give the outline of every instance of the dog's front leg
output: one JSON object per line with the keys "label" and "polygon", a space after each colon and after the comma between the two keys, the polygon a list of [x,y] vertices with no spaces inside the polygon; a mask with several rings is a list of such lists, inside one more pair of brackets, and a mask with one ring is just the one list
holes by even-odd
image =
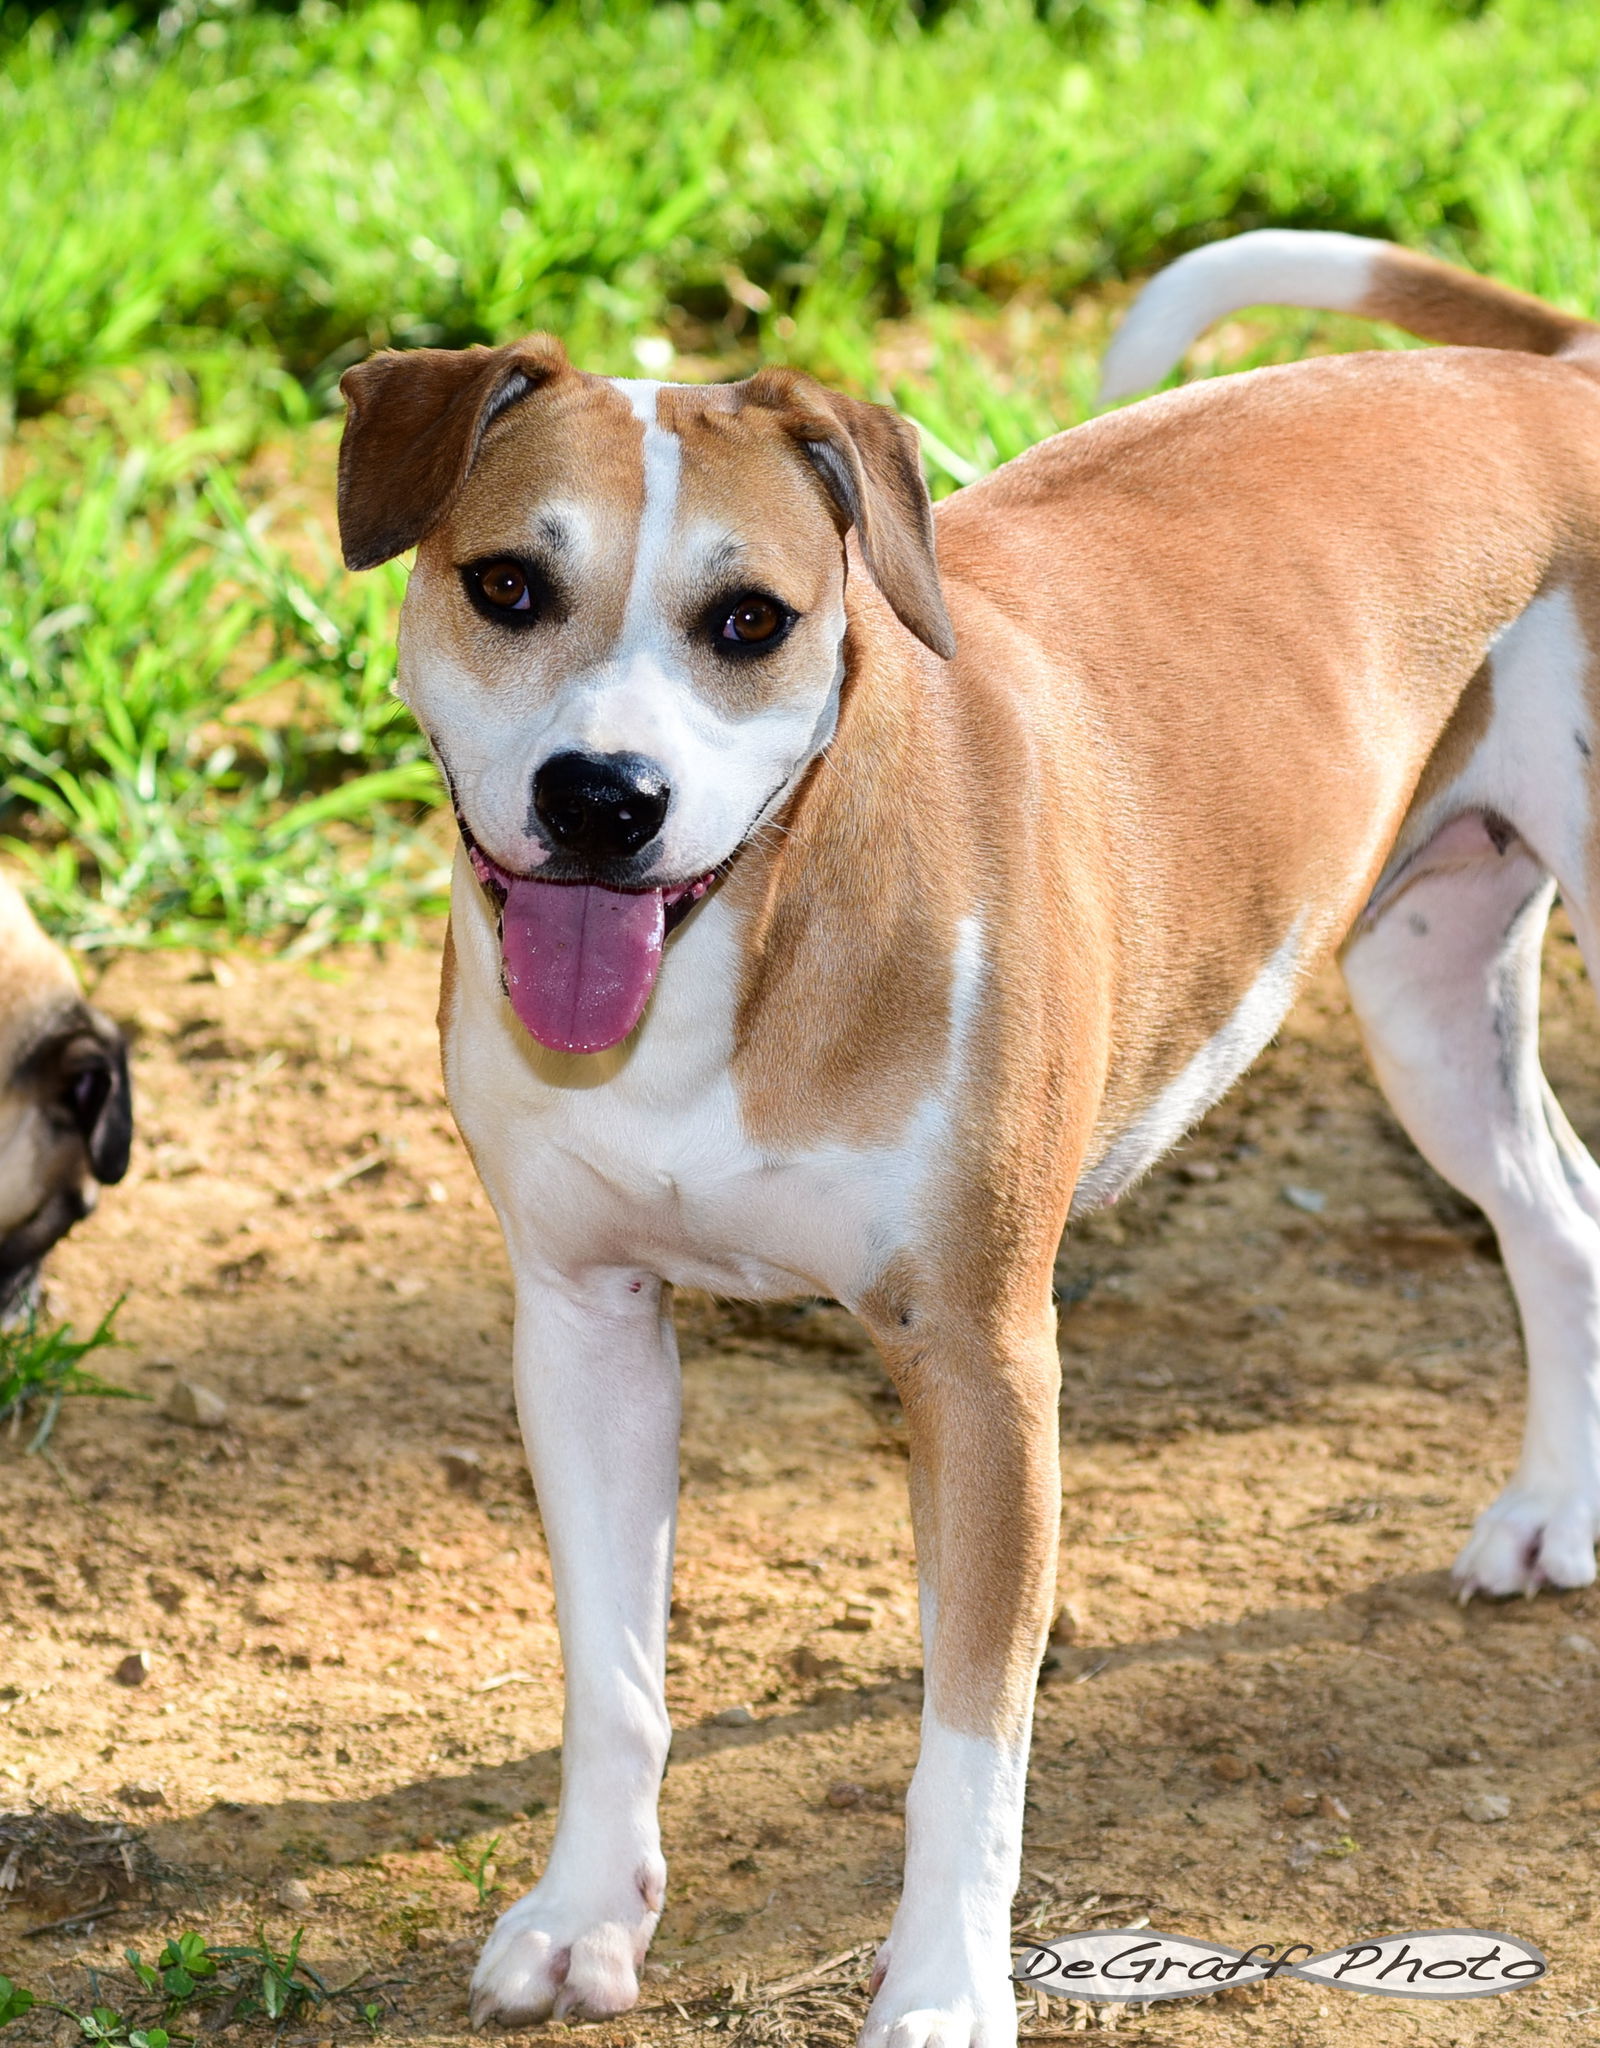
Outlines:
{"label": "dog's front leg", "polygon": [[518,1278],[515,1349],[518,1410],[552,1562],[565,1673],[562,1795],[554,1844],[541,1882],[499,1918],[472,1978],[473,2023],[524,2023],[551,2015],[615,2015],[637,2002],[639,1968],[663,1908],[665,1878],[657,1816],[658,1791],[670,1737],[664,1694],[665,1647],[677,1491],[680,1390],[675,1341],[659,1284],[637,1273],[605,1272],[574,1286]]}
{"label": "dog's front leg", "polygon": [[1036,1674],[1048,1626],[1059,1526],[1058,1361],[1049,1309],[1021,1336],[970,1327],[931,1336],[926,1345],[884,1344],[886,1359],[905,1406],[910,1440],[912,1509],[921,1579],[926,1692],[920,1757],[908,1792],[906,1863],[902,1899],[878,1963],[862,2048],[1008,2048],[1016,2039],[1016,1997],[1010,1979],[1010,1908],[1019,1873],[1026,1768]]}

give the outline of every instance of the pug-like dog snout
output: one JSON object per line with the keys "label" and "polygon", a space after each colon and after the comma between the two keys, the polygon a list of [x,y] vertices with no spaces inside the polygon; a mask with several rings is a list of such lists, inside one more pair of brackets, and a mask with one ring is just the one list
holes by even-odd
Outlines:
{"label": "pug-like dog snout", "polygon": [[37,926],[16,890],[0,878],[0,1318],[15,1314],[34,1297],[38,1264],[55,1244],[94,1209],[100,1185],[121,1181],[128,1170],[133,1130],[127,1042],[114,1021],[84,1000],[66,956]]}
{"label": "pug-like dog snout", "polygon": [[659,835],[672,798],[667,777],[655,763],[637,754],[596,755],[571,749],[555,753],[540,766],[533,779],[532,803],[534,824],[554,852],[595,860],[620,860],[635,855]]}

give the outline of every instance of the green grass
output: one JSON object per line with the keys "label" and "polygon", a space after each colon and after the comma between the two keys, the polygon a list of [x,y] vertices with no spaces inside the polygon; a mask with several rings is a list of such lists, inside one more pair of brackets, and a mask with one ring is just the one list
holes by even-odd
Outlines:
{"label": "green grass", "polygon": [[318,2017],[330,2024],[333,2015],[374,2032],[390,2006],[384,1987],[364,1971],[342,1986],[332,1986],[302,1957],[303,1928],[281,1950],[260,1933],[253,1944],[209,1944],[203,1935],[189,1930],[170,1938],[148,1963],[132,1948],[123,1951],[129,1980],[119,2008],[100,2002],[101,1973],[89,1971],[96,2002],[88,2011],[37,1994],[6,1976],[0,1976],[0,2027],[33,2011],[50,2011],[70,2021],[78,2039],[94,2048],[170,2048],[171,2041],[192,2042],[196,2035],[175,2031],[180,2023],[191,2026],[206,2016],[212,2026],[229,2028],[253,2021],[273,2027],[275,2034]]}
{"label": "green grass", "polygon": [[356,581],[340,572],[327,535],[312,535],[310,569],[266,537],[230,475],[226,434],[161,431],[159,382],[102,418],[58,420],[29,436],[29,463],[0,511],[0,724],[8,734],[10,811],[30,836],[12,838],[44,916],[87,948],[291,935],[302,950],[335,939],[378,938],[441,894],[440,853],[406,829],[409,815],[437,800],[436,779],[417,733],[390,695],[400,571]]}
{"label": "green grass", "polygon": [[113,1327],[120,1299],[85,1340],[75,1339],[70,1324],[42,1328],[32,1314],[14,1328],[0,1328],[0,1433],[16,1434],[35,1409],[40,1412],[26,1449],[35,1453],[45,1448],[64,1400],[75,1395],[143,1400],[149,1397],[109,1383],[84,1367],[83,1360],[97,1351],[118,1344]]}
{"label": "green grass", "polygon": [[[375,344],[493,340],[546,325],[592,368],[628,370],[640,341],[665,342],[712,375],[782,358],[908,408],[929,431],[930,475],[942,490],[1084,414],[1092,387],[1091,329],[1056,341],[1046,366],[976,348],[972,336],[1008,300],[1071,302],[1215,235],[1265,223],[1336,227],[1427,245],[1588,312],[1600,281],[1600,9],[1549,0],[1199,7],[1186,0],[957,0],[925,24],[881,0],[715,0],[333,6],[308,0],[296,16],[179,0],[148,33],[93,15],[71,32],[11,15],[0,64],[0,421],[19,421],[0,512],[0,700],[13,770],[0,825],[22,849],[43,914],[86,947],[253,938],[303,946],[393,933],[440,902],[440,841],[413,828],[438,793],[418,739],[387,700],[400,574],[344,579],[327,529],[290,531],[238,472],[262,446],[322,445],[339,370]],[[912,323],[924,345],[915,371],[895,369],[880,344],[884,322]]]}

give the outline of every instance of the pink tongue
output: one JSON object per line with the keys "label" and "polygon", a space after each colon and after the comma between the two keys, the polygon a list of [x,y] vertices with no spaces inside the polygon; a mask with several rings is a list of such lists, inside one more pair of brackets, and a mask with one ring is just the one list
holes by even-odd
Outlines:
{"label": "pink tongue", "polygon": [[662,891],[621,892],[590,885],[553,883],[517,879],[512,882],[502,911],[502,956],[506,986],[515,1012],[529,1032],[546,1047],[566,1052],[594,1052],[613,1046],[629,1034],[643,1013],[658,973],[664,934],[664,905]]}

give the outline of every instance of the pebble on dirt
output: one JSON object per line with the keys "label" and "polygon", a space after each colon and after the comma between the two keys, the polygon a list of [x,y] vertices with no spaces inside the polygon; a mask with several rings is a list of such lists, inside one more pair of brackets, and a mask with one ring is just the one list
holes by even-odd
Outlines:
{"label": "pebble on dirt", "polygon": [[115,1796],[122,1803],[129,1806],[144,1808],[168,1805],[163,1786],[151,1781],[130,1781],[119,1788]]}
{"label": "pebble on dirt", "polygon": [[722,1727],[734,1728],[754,1725],[756,1717],[752,1710],[746,1705],[729,1706],[711,1716],[712,1725]]}
{"label": "pebble on dirt", "polygon": [[463,1446],[446,1446],[438,1453],[448,1483],[459,1490],[476,1491],[481,1486],[484,1474],[484,1463],[481,1453],[472,1448]]}
{"label": "pebble on dirt", "polygon": [[190,1380],[178,1379],[170,1388],[164,1404],[164,1412],[171,1419],[191,1427],[202,1429],[220,1429],[225,1425],[228,1409],[226,1401],[211,1389]]}
{"label": "pebble on dirt", "polygon": [[865,1787],[844,1780],[831,1785],[826,1795],[826,1804],[836,1809],[845,1810],[859,1806],[865,1798]]}
{"label": "pebble on dirt", "polygon": [[1250,1766],[1241,1757],[1229,1752],[1223,1752],[1214,1758],[1211,1765],[1212,1775],[1226,1783],[1241,1783],[1251,1775]]}
{"label": "pebble on dirt", "polygon": [[151,1660],[147,1651],[137,1650],[124,1657],[115,1668],[112,1675],[116,1682],[129,1687],[141,1685],[146,1681],[151,1669]]}
{"label": "pebble on dirt", "polygon": [[302,1880],[288,1877],[277,1885],[274,1896],[280,1906],[293,1910],[302,1910],[314,1904],[314,1896],[309,1886]]}
{"label": "pebble on dirt", "polygon": [[1467,1820],[1480,1824],[1487,1824],[1501,1822],[1509,1818],[1511,1807],[1509,1797],[1503,1794],[1486,1792],[1476,1792],[1468,1795],[1462,1800],[1461,1812]]}
{"label": "pebble on dirt", "polygon": [[1307,1187],[1291,1184],[1283,1188],[1283,1198],[1289,1205],[1306,1214],[1319,1215],[1325,1211],[1327,1204],[1327,1196],[1321,1192]]}
{"label": "pebble on dirt", "polygon": [[847,1602],[843,1613],[836,1625],[840,1629],[847,1632],[868,1632],[877,1626],[880,1611],[876,1602],[865,1599],[852,1599]]}

